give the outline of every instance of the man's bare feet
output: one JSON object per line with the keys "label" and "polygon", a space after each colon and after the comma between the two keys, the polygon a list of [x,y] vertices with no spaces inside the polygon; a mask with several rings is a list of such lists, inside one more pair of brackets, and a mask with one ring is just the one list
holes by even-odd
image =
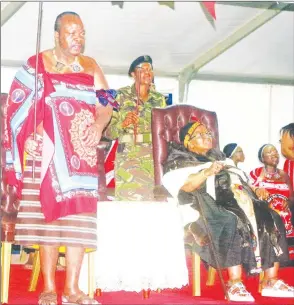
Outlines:
{"label": "man's bare feet", "polygon": [[81,291],[80,292],[73,294],[69,295],[63,294],[62,299],[62,304],[66,305],[67,304],[78,304],[82,305],[89,304],[100,304],[99,302],[94,299],[91,298]]}
{"label": "man's bare feet", "polygon": [[38,304],[41,305],[57,305],[57,296],[56,292],[42,292],[39,296]]}

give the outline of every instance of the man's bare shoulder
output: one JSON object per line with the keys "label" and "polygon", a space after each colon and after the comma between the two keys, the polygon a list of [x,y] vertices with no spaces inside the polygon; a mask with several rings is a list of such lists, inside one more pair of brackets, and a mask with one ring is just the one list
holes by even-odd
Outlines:
{"label": "man's bare shoulder", "polygon": [[53,56],[52,49],[49,49],[42,51],[42,54],[41,52],[43,59],[43,60],[47,62],[47,61],[51,62],[53,58]]}
{"label": "man's bare shoulder", "polygon": [[53,49],[48,49],[43,51],[42,52],[43,56],[52,56],[53,55],[52,50]]}
{"label": "man's bare shoulder", "polygon": [[105,89],[109,89],[108,83],[107,82],[103,71],[99,65],[94,58],[88,56],[82,55],[81,54],[80,60],[80,64],[81,62],[84,68],[85,68],[85,72],[90,74],[94,76],[95,87],[98,89],[102,89],[101,88]]}
{"label": "man's bare shoulder", "polygon": [[88,66],[91,66],[95,68],[96,69],[97,69],[101,70],[100,66],[98,64],[95,59],[89,56],[83,55],[79,55],[81,56],[81,60]]}

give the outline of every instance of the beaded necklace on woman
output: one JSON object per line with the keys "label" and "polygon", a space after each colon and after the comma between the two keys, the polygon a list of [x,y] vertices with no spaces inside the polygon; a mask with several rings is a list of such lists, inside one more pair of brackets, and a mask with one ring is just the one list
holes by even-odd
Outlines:
{"label": "beaded necklace on woman", "polygon": [[274,172],[269,172],[266,166],[264,168],[264,177],[270,180],[278,180],[282,177],[281,176],[277,168],[276,168]]}

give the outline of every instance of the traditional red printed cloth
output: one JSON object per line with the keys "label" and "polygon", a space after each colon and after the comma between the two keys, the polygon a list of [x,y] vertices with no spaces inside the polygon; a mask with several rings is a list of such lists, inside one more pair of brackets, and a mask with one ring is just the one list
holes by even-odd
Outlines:
{"label": "traditional red printed cloth", "polygon": [[118,140],[113,140],[111,143],[111,145],[108,150],[106,155],[105,162],[105,168],[106,180],[106,184],[108,188],[115,188],[114,166],[115,156],[116,158],[116,153],[118,145]]}
{"label": "traditional red printed cloth", "polygon": [[[38,87],[36,109],[36,126],[43,122],[43,126],[41,142],[43,146],[40,195],[41,205],[46,221],[51,221],[67,215],[82,213],[95,213],[97,208],[98,188],[97,157],[96,148],[92,148],[85,145],[84,133],[87,127],[94,122],[96,104],[97,100],[93,76],[82,73],[60,74],[52,74],[45,71],[42,56],[40,52],[38,67]],[[6,165],[5,170],[7,174],[8,183],[18,187],[19,197],[21,193],[23,178],[24,150],[25,140],[34,132],[35,75],[36,57],[32,56],[28,61],[17,73],[12,84],[5,109],[4,132],[5,136],[3,145],[6,152]]]}
{"label": "traditional red printed cloth", "polygon": [[250,178],[252,185],[257,187],[264,188],[271,194],[267,201],[268,201],[270,207],[278,213],[281,217],[284,223],[287,237],[293,237],[294,231],[293,224],[292,226],[291,220],[292,214],[289,208],[285,209],[283,208],[284,202],[288,200],[290,196],[290,190],[288,184],[271,180],[265,177],[262,178],[261,175],[263,168],[264,167],[260,167],[250,172]]}
{"label": "traditional red printed cloth", "polygon": [[287,173],[290,178],[291,183],[292,181],[292,186],[294,190],[294,161],[288,160],[286,160],[284,164],[284,168],[283,168],[286,173]]}

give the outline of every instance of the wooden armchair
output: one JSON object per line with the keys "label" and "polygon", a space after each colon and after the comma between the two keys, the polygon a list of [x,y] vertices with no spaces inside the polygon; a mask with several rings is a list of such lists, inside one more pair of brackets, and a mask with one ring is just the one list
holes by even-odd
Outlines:
{"label": "wooden armchair", "polygon": [[[219,147],[219,140],[218,125],[216,113],[202,109],[189,105],[174,105],[163,109],[155,108],[152,111],[152,133],[153,153],[155,177],[155,192],[158,194],[159,198],[163,192],[161,192],[163,170],[162,165],[166,160],[168,153],[168,142],[173,141],[179,143],[179,131],[182,127],[195,118],[200,120],[207,125],[214,134],[215,147]],[[193,296],[201,296],[200,283],[201,279],[200,270],[200,257],[193,251],[192,256],[193,275],[192,290]],[[214,284],[216,270],[209,266],[208,277],[206,285],[210,286]]]}

